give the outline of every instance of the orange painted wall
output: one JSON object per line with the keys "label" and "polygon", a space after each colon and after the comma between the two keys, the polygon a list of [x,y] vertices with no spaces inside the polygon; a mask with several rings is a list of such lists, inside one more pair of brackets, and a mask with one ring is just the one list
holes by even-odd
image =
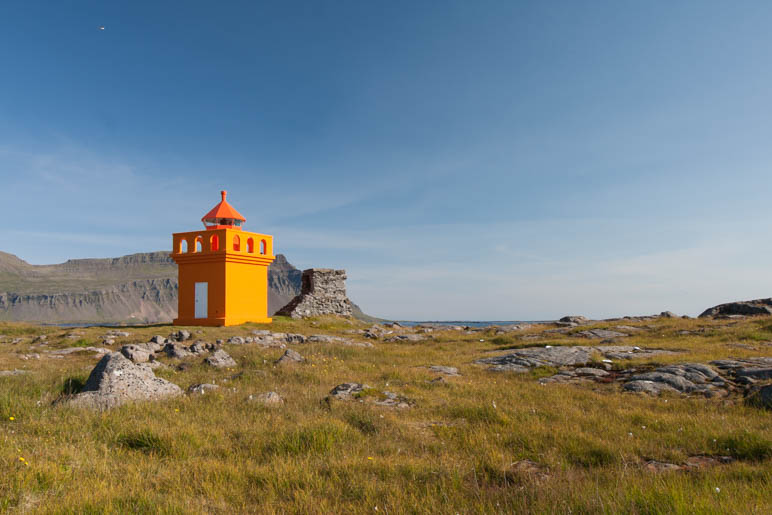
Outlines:
{"label": "orange painted wall", "polygon": [[[178,318],[173,322],[177,325],[197,325],[212,326],[233,325],[249,322],[270,322],[267,312],[267,268],[276,257],[273,256],[273,236],[228,228],[229,229],[205,230],[174,234],[172,257],[178,265],[179,275],[179,299]],[[208,317],[199,319],[195,318],[195,282],[208,282]],[[196,251],[196,239],[201,238],[201,251]],[[240,249],[234,250],[234,240],[238,236]],[[261,242],[264,242],[265,252],[261,254]],[[216,250],[212,239],[214,235],[217,239]],[[183,241],[187,243],[187,250],[182,245]],[[252,245],[248,245],[251,237]]]}

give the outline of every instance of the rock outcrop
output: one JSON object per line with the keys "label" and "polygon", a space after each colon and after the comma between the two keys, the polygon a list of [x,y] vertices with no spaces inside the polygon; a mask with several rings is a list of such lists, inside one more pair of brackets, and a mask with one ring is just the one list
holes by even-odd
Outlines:
{"label": "rock outcrop", "polygon": [[182,391],[177,385],[163,379],[156,377],[151,368],[143,364],[135,364],[118,352],[113,352],[105,355],[92,371],[82,391],[65,401],[69,405],[103,410],[117,406],[128,401],[141,400],[152,400],[181,395]]}
{"label": "rock outcrop", "polygon": [[334,387],[330,392],[328,399],[337,399],[347,401],[351,401],[368,402],[379,406],[399,408],[402,409],[411,407],[412,401],[404,397],[393,392],[387,391],[381,392],[373,389],[366,384],[356,383],[344,383]]}
{"label": "rock outcrop", "polygon": [[528,347],[501,356],[479,359],[474,363],[491,365],[490,370],[499,371],[526,372],[535,367],[544,366],[556,367],[571,366],[583,366],[593,362],[595,357],[601,357],[609,361],[613,359],[628,359],[651,356],[661,354],[672,354],[672,351],[653,349],[645,349],[638,347],[628,346],[602,345],[593,347],[586,346]]}
{"label": "rock outcrop", "polygon": [[648,393],[656,395],[663,391],[676,391],[680,393],[698,393],[709,397],[718,393],[720,388],[725,387],[725,382],[716,371],[707,365],[696,363],[688,363],[661,367],[653,371],[634,375],[630,377],[623,387],[627,391]]}
{"label": "rock outcrop", "polygon": [[747,385],[754,384],[758,381],[768,380],[772,379],[772,357],[754,357],[756,358],[733,359],[715,360],[710,363],[719,369],[726,375],[732,377],[736,383]]}
{"label": "rock outcrop", "polygon": [[722,304],[715,306],[704,311],[700,316],[702,318],[707,317],[740,315],[743,316],[768,315],[772,315],[772,298],[761,299],[746,301],[741,301]]}
{"label": "rock outcrop", "polygon": [[578,332],[575,336],[579,336],[591,339],[604,339],[619,338],[628,336],[627,334],[605,329],[593,329],[591,330]]}
{"label": "rock outcrop", "polygon": [[563,317],[558,321],[558,325],[562,325],[572,327],[588,323],[590,321],[586,317],[579,315],[568,315]]}
{"label": "rock outcrop", "polygon": [[289,316],[293,318],[303,318],[324,315],[352,316],[352,305],[346,294],[345,283],[346,275],[345,270],[319,269],[308,269],[303,271],[301,293],[275,314],[283,316]]}

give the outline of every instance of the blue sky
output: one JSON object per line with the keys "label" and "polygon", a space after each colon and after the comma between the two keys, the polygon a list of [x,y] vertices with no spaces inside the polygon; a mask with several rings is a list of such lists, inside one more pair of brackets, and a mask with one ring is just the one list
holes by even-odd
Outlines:
{"label": "blue sky", "polygon": [[200,228],[200,217],[218,201],[220,188],[230,190],[229,200],[248,218],[246,229],[274,234],[276,249],[300,268],[319,266],[348,269],[350,297],[373,315],[408,319],[548,319],[572,313],[596,317],[651,313],[668,309],[692,315],[723,301],[772,296],[769,192],[772,185],[772,5],[768,2],[519,2],[511,1],[161,2],[29,2],[0,5],[0,200],[8,216],[0,229],[1,249],[40,265],[80,257],[104,257],[171,248],[171,233]]}

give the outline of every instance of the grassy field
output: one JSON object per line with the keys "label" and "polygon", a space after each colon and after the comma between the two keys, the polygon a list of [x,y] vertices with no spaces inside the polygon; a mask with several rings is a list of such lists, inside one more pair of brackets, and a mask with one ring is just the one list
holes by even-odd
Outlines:
{"label": "grassy field", "polygon": [[[97,359],[88,351],[53,359],[42,350],[82,345],[100,345],[107,328],[68,329],[0,323],[0,370],[25,369],[30,373],[0,378],[0,510],[51,513],[273,513],[772,513],[772,412],[746,406],[738,396],[711,399],[671,395],[656,397],[622,393],[618,384],[540,385],[536,379],[546,371],[518,374],[489,372],[472,361],[515,346],[588,344],[588,340],[560,334],[525,342],[520,336],[542,332],[543,326],[504,335],[450,331],[433,333],[434,339],[418,343],[375,343],[372,349],[330,343],[289,345],[309,360],[286,368],[272,365],[284,350],[250,345],[224,347],[239,363],[235,370],[214,370],[195,359],[188,370],[159,370],[156,374],[185,388],[195,383],[216,382],[222,388],[202,396],[186,396],[166,401],[129,404],[101,414],[51,403],[84,382]],[[736,321],[664,319],[628,324],[645,329],[625,340],[633,345],[678,350],[679,354],[658,356],[656,363],[702,362],[729,357],[772,356],[772,318]],[[407,397],[414,405],[408,409],[381,407],[368,403],[323,400],[336,384],[355,381]],[[279,318],[269,329],[307,334],[341,334],[345,330],[367,326],[344,320],[293,321]],[[644,467],[649,459],[679,464],[694,455],[734,456],[732,463],[686,471],[655,473]],[[205,328],[193,337],[211,342],[266,326],[249,325],[232,328]],[[169,326],[133,328],[111,348],[173,331]],[[286,399],[284,406],[268,407],[247,399],[265,391],[276,391]],[[455,365],[463,375],[436,382],[428,365]],[[49,345],[31,348],[35,335],[48,334]],[[41,353],[41,360],[21,358],[30,352]],[[592,327],[612,327],[618,323],[599,323]],[[641,366],[640,360],[616,366]]]}

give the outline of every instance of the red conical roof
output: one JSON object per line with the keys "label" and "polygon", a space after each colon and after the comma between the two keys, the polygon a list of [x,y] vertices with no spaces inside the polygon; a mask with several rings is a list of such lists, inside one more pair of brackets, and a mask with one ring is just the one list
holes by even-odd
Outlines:
{"label": "red conical roof", "polygon": [[217,219],[231,219],[243,221],[247,220],[226,201],[227,191],[223,190],[221,191],[222,201],[219,203],[202,218],[202,221]]}

